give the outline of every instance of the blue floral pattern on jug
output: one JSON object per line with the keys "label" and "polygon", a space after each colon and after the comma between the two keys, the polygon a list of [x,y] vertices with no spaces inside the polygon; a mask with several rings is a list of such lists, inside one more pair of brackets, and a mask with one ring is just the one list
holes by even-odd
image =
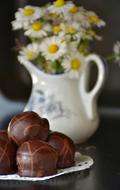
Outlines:
{"label": "blue floral pattern on jug", "polygon": [[64,106],[60,100],[57,100],[55,95],[53,94],[45,94],[43,91],[36,89],[32,95],[25,109],[25,111],[31,110],[32,111],[36,111],[37,113],[41,113],[41,115],[45,117],[46,116],[50,118],[51,119],[56,119],[62,117],[70,118],[71,114],[74,114],[70,109]]}

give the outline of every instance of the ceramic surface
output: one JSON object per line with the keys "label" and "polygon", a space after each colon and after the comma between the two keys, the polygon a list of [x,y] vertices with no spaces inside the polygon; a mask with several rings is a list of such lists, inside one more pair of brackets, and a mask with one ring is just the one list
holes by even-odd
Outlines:
{"label": "ceramic surface", "polygon": [[[70,79],[67,73],[63,74],[56,75],[52,75],[44,73],[31,63],[23,63],[24,65],[30,73],[32,78],[33,84],[31,95],[27,104],[24,110],[25,111],[31,110],[37,112],[40,116],[48,118],[50,122],[50,126],[51,130],[61,132],[69,136],[73,139],[75,143],[81,143],[85,141],[92,135],[93,135],[97,128],[99,123],[99,117],[97,109],[97,98],[104,81],[105,73],[104,65],[101,59],[95,54],[92,54],[86,57],[86,63],[81,73],[79,80],[75,79]],[[89,79],[89,66],[91,61],[95,62],[98,69],[98,75],[96,83],[93,89],[89,92],[87,92],[87,86]]]}

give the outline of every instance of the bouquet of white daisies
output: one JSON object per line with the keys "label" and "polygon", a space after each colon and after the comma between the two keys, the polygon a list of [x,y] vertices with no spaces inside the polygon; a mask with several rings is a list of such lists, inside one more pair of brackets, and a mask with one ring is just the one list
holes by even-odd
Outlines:
{"label": "bouquet of white daisies", "polygon": [[15,15],[15,19],[12,23],[13,30],[23,30],[24,34],[28,39],[28,44],[20,47],[19,51],[18,60],[21,62],[31,62],[37,66],[46,73],[57,74],[69,72],[70,77],[78,77],[81,70],[82,66],[85,62],[85,56],[90,53],[90,42],[95,39],[99,40],[102,38],[96,34],[95,29],[96,27],[101,28],[99,27],[105,26],[105,22],[97,15],[93,11],[89,11],[80,6],[80,7],[76,6],[72,1],[57,0],[52,3],[47,4],[42,7],[30,6],[26,6],[23,8],[19,8]]}

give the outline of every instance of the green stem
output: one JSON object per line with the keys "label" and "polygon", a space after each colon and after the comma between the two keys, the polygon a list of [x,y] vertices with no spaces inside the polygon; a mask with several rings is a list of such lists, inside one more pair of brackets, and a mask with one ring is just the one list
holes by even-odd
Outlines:
{"label": "green stem", "polygon": [[113,54],[111,55],[106,57],[105,60],[109,61],[115,59],[116,57],[120,57],[120,54]]}

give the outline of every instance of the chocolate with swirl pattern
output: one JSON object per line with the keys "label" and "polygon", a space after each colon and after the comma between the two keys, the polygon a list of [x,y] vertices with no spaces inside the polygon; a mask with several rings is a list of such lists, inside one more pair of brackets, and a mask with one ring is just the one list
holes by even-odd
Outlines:
{"label": "chocolate with swirl pattern", "polygon": [[67,136],[59,132],[52,132],[49,136],[47,142],[48,140],[48,144],[49,144],[54,148],[55,148],[58,153],[59,156],[57,166],[59,168],[64,168],[69,167],[74,165],[74,160],[75,150],[75,146],[72,140],[73,139],[71,139]]}
{"label": "chocolate with swirl pattern", "polygon": [[41,118],[37,113],[30,111],[26,111],[28,112],[23,112],[18,114],[12,118],[8,126],[8,135],[10,139],[11,139],[19,146],[26,141],[34,139],[46,140],[48,136],[49,130],[49,123],[47,119],[43,118]]}
{"label": "chocolate with swirl pattern", "polygon": [[52,175],[57,173],[57,168],[58,154],[56,150],[47,143],[43,141],[37,140],[31,140],[26,142],[25,142],[18,148],[16,156],[17,165],[18,169],[18,173],[20,176],[29,177],[40,177]]}

